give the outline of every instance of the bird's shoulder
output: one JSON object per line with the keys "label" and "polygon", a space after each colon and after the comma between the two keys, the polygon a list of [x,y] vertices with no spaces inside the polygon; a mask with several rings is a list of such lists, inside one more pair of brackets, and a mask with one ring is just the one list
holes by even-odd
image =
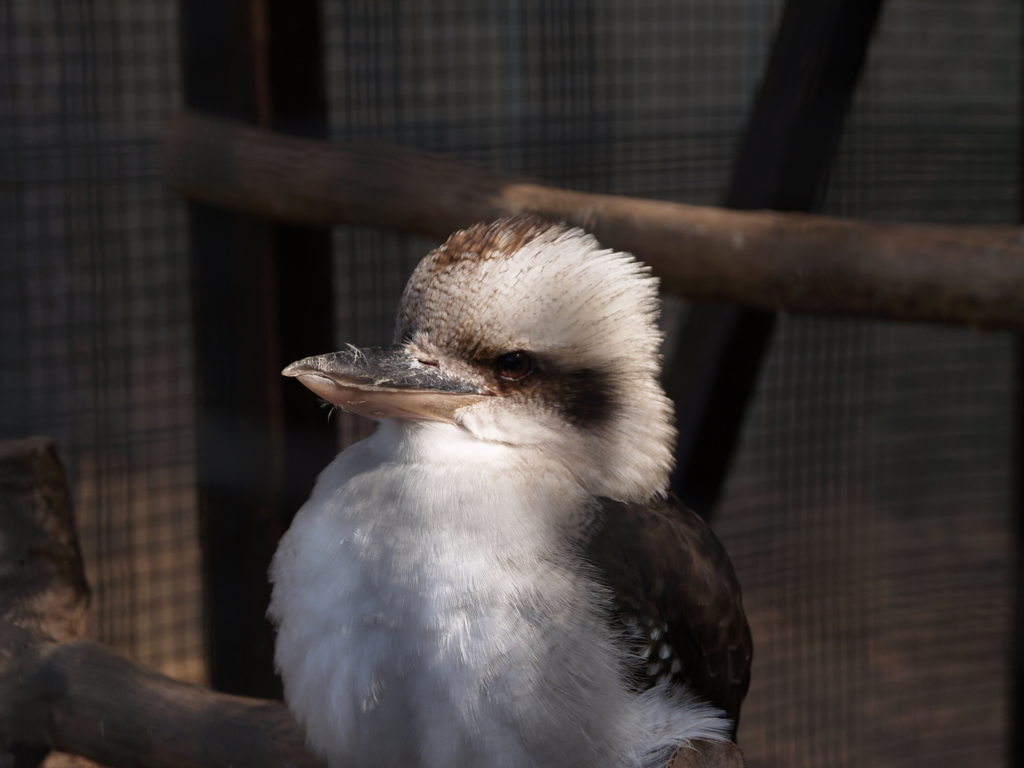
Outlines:
{"label": "bird's shoulder", "polygon": [[595,518],[584,538],[584,553],[612,592],[614,620],[620,622],[636,643],[643,662],[637,666],[637,684],[644,689],[660,682],[687,683],[696,694],[724,710],[735,723],[750,681],[752,642],[737,577],[721,542],[705,522],[672,495],[645,504],[622,502],[606,498],[595,499]]}

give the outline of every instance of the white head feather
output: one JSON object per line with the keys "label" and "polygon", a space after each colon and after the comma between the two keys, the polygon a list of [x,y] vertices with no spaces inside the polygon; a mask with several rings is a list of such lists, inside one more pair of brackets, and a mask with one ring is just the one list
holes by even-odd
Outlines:
{"label": "white head feather", "polygon": [[[408,282],[399,312],[395,339],[449,374],[476,383],[500,395],[459,410],[458,423],[481,440],[533,447],[546,453],[546,459],[567,462],[580,483],[592,493],[622,500],[644,501],[666,488],[675,436],[672,407],[658,381],[660,371],[657,282],[647,267],[628,254],[605,249],[588,233],[527,214],[458,232],[421,262]],[[494,362],[500,355],[523,350],[535,360],[535,370],[521,382],[506,382],[494,374]]]}

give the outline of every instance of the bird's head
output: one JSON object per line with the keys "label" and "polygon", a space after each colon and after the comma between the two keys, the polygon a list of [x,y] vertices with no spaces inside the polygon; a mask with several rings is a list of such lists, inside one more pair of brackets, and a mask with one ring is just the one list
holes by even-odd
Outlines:
{"label": "bird's head", "polygon": [[284,370],[334,405],[373,418],[443,421],[457,425],[481,440],[536,450],[564,463],[590,492],[623,500],[642,501],[665,488],[672,463],[674,432],[671,404],[657,380],[660,372],[657,283],[647,268],[630,255],[601,248],[591,234],[526,214],[457,232],[420,262],[409,281],[400,304],[394,346],[349,350],[296,362]]}

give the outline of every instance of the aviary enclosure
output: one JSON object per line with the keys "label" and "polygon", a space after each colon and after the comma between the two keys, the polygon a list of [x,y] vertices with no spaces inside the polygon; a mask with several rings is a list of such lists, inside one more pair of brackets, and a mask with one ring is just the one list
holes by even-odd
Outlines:
{"label": "aviary enclosure", "polygon": [[[274,377],[286,362],[349,342],[366,345],[389,337],[398,294],[414,264],[446,232],[509,206],[538,207],[571,220],[582,203],[543,187],[703,206],[809,212],[838,218],[823,235],[811,219],[727,219],[722,242],[673,240],[630,210],[592,205],[590,225],[666,274],[667,385],[678,406],[681,436],[677,489],[720,533],[740,574],[757,650],[738,740],[750,766],[1023,766],[1015,683],[1022,669],[1015,636],[1020,411],[1015,334],[1024,327],[1019,229],[1021,194],[1022,7],[1011,0],[708,0],[605,2],[478,2],[7,0],[0,14],[0,438],[49,435],[67,467],[92,602],[92,638],[171,677],[252,696],[275,697],[264,573],[275,542],[333,451],[366,435],[373,426],[346,414],[328,415]],[[849,222],[985,225],[968,229],[844,229]],[[763,250],[761,261],[727,261],[735,237]],[[349,149],[286,143],[296,138],[344,143]],[[689,229],[714,226],[692,208]],[[396,146],[445,156],[403,155]]]}

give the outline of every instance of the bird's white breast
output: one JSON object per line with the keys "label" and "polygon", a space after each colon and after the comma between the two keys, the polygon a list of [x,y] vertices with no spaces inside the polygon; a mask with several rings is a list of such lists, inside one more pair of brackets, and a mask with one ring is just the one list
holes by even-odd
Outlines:
{"label": "bird's white breast", "polygon": [[697,719],[676,722],[675,706],[663,692],[636,696],[624,681],[623,656],[603,618],[604,595],[565,550],[567,509],[585,509],[586,495],[564,472],[535,470],[509,447],[475,441],[455,426],[384,423],[373,437],[343,452],[321,475],[313,494],[282,541],[270,571],[275,586],[269,615],[279,625],[276,654],[289,706],[306,728],[311,746],[335,765],[463,766],[636,765],[653,742],[705,735],[723,727],[704,708],[690,707]]}

